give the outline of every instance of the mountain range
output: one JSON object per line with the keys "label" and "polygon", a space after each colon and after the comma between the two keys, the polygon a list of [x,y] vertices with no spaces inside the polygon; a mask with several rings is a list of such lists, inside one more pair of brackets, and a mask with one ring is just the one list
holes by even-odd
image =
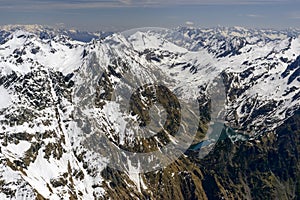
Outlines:
{"label": "mountain range", "polygon": [[58,29],[38,25],[26,26],[0,26],[0,199],[300,199],[300,120],[300,31],[295,29],[284,30],[250,29],[239,27],[196,28],[180,27],[172,30],[159,28],[143,28],[117,33],[99,32],[95,33]]}

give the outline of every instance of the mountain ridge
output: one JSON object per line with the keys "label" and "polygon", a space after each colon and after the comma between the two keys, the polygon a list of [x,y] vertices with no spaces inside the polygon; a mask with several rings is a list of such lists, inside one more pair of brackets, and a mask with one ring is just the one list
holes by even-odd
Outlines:
{"label": "mountain ridge", "polygon": [[[0,109],[1,139],[1,194],[3,198],[48,198],[52,199],[67,198],[91,199],[120,198],[120,194],[125,199],[163,199],[167,198],[188,199],[211,199],[224,197],[230,199],[237,195],[240,199],[263,198],[265,194],[275,198],[273,189],[265,191],[257,189],[255,184],[250,181],[260,176],[263,185],[279,189],[282,185],[293,188],[299,184],[295,178],[289,183],[285,174],[276,173],[275,178],[284,179],[279,185],[274,181],[269,182],[262,177],[272,158],[265,159],[269,151],[267,144],[276,144],[276,137],[285,134],[296,144],[291,152],[287,146],[281,150],[280,155],[288,152],[292,157],[293,166],[297,166],[299,162],[297,155],[299,145],[296,132],[299,103],[298,70],[300,66],[298,60],[300,38],[293,37],[265,40],[265,36],[249,44],[239,37],[224,35],[220,37],[213,32],[199,31],[193,35],[188,33],[197,29],[179,29],[179,31],[138,31],[128,36],[117,33],[87,43],[74,40],[63,35],[52,38],[42,37],[38,34],[17,30],[5,36],[0,45],[0,87],[10,95],[7,106]],[[116,143],[122,136],[123,119],[131,118],[117,109],[123,100],[114,101],[112,91],[119,87],[134,89],[132,85],[136,77],[141,83],[149,81],[158,82],[161,78],[179,98],[203,100],[205,106],[201,107],[199,129],[201,133],[198,139],[203,139],[208,128],[209,116],[209,104],[205,104],[209,91],[209,85],[214,85],[214,77],[222,76],[226,97],[226,104],[223,109],[226,113],[225,124],[248,136],[246,140],[240,135],[227,135],[224,140],[214,141],[216,147],[204,160],[184,155],[174,162],[160,170],[143,174],[136,171],[137,167],[134,162],[124,163],[125,171],[120,172],[107,165],[109,157],[101,145],[106,145],[98,135],[104,134]],[[249,161],[258,172],[254,174],[250,171],[239,180],[234,179],[232,170],[239,170],[239,160],[247,161],[244,151],[253,156]],[[90,124],[89,117],[96,118],[102,129],[98,130]],[[224,176],[220,175],[222,164],[227,166],[227,170]],[[261,155],[263,162],[261,169],[259,161],[255,160],[255,155]],[[130,146],[132,135],[126,135],[126,141]],[[296,197],[296,189],[286,190]],[[300,175],[296,168],[291,167],[291,172]],[[295,137],[287,135],[290,128]],[[124,81],[127,73],[132,80]],[[280,162],[283,166],[284,156],[280,156]],[[238,187],[243,188],[244,192],[238,192]],[[254,33],[248,40],[257,37]],[[235,165],[226,165],[228,161]],[[163,187],[168,192],[162,193]],[[207,169],[212,167],[216,172]],[[242,185],[234,185],[235,181]],[[209,188],[208,183],[215,187]],[[214,173],[220,174],[217,178]],[[236,161],[231,161],[236,156]],[[262,141],[265,145],[260,146]],[[275,166],[271,165],[273,171]]]}

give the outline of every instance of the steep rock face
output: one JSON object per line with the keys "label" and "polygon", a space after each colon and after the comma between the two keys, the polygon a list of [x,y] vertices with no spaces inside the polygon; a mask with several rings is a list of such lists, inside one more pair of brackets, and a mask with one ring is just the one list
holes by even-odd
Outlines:
{"label": "steep rock face", "polygon": [[[217,148],[207,157],[203,160],[199,161],[199,166],[203,171],[203,183],[208,199],[221,199],[224,197],[230,199],[234,198],[243,199],[299,199],[299,163],[300,165],[299,154],[300,149],[299,146],[300,141],[299,132],[299,121],[300,113],[298,110],[294,116],[290,118],[274,132],[247,142],[239,142],[234,144],[227,138],[219,143]],[[209,186],[214,184],[214,187]]]}
{"label": "steep rock face", "polygon": [[[66,36],[44,37],[24,31],[16,31],[9,34],[1,33],[0,60],[0,91],[5,98],[1,99],[0,112],[1,167],[0,182],[1,198],[16,199],[24,198],[53,199],[67,198],[74,199],[160,199],[265,199],[263,198],[294,199],[299,198],[299,113],[298,60],[300,39],[284,32],[250,31],[234,28],[224,35],[224,30],[207,31],[183,29],[171,32],[140,31],[127,35],[114,34],[101,40],[94,40],[89,43],[75,41]],[[153,137],[151,141],[136,137],[123,131],[126,120],[135,120],[144,126],[150,123],[150,115],[144,111],[155,105],[154,118],[161,119],[164,115],[157,103],[165,106],[176,98],[181,99],[197,99],[197,106],[187,110],[195,115],[199,110],[199,120],[193,130],[196,134],[194,144],[196,148],[191,149],[169,165],[155,171],[139,173],[138,166],[129,160],[120,165],[124,170],[120,172],[108,164],[111,158],[118,160],[120,155],[112,151],[107,151],[112,143],[119,149],[146,152],[151,151],[171,142],[178,121],[169,121],[181,115],[181,119],[188,116],[185,112],[177,113],[178,106],[174,103],[167,112],[171,118],[167,119],[161,135],[158,139]],[[215,143],[218,138],[208,138],[207,129],[215,111],[224,113],[226,125],[214,150],[205,159],[199,159],[197,148],[199,142]],[[215,78],[221,78],[226,94],[226,105],[222,106],[222,98],[214,99],[210,95],[212,90],[222,93]],[[118,99],[118,95],[134,100],[130,107],[132,112],[126,113],[122,107],[125,98]],[[156,90],[162,86],[150,87],[149,82],[168,84],[168,90]],[[190,131],[186,131],[186,138],[191,137]],[[135,87],[140,89],[135,94]]]}

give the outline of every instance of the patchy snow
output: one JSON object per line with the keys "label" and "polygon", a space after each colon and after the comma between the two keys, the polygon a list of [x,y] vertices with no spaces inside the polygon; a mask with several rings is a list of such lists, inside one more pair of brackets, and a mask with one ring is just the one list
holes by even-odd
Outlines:
{"label": "patchy snow", "polygon": [[141,182],[140,171],[139,166],[140,168],[140,164],[139,162],[137,167],[133,166],[130,159],[129,158],[127,162],[128,166],[128,175],[130,179],[134,182],[137,187],[137,189],[138,189],[140,193],[141,191]]}
{"label": "patchy snow", "polygon": [[[42,65],[42,66],[62,72],[63,74],[67,74],[72,72],[82,66],[83,60],[83,53],[86,45],[81,42],[74,41],[68,40],[66,42],[60,41],[58,37],[57,40],[43,40],[32,34],[28,32],[24,31],[18,30],[11,35],[11,39],[6,42],[0,46],[0,58],[2,57],[0,64],[0,70],[7,74],[11,71],[17,72],[21,74],[25,74],[29,72],[36,66]],[[22,59],[22,62],[17,62],[17,59]]]}
{"label": "patchy snow", "polygon": [[3,147],[3,151],[4,153],[14,155],[14,157],[18,158],[22,158],[20,157],[24,156],[25,151],[27,151],[30,147],[31,145],[32,144],[26,141],[21,141],[17,144],[13,144],[15,143],[9,144],[8,145],[8,146],[4,148]]}
{"label": "patchy snow", "polygon": [[166,40],[159,37],[159,35],[157,35],[154,33],[146,33],[138,31],[139,32],[137,32],[129,37],[129,40],[133,46],[134,49],[140,51],[142,51],[146,49],[151,49],[151,48],[155,49],[166,50],[171,50],[174,52],[186,53],[187,51],[186,49],[178,46]]}
{"label": "patchy snow", "polygon": [[0,110],[8,107],[11,105],[12,105],[13,101],[12,103],[12,96],[8,91],[7,89],[2,86],[0,86]]}
{"label": "patchy snow", "polygon": [[103,111],[107,117],[107,120],[112,124],[114,124],[116,133],[119,133],[120,140],[120,144],[124,144],[125,136],[125,131],[127,122],[124,119],[124,113],[122,114],[119,108],[119,104],[118,104],[114,102],[109,102],[103,107]]}

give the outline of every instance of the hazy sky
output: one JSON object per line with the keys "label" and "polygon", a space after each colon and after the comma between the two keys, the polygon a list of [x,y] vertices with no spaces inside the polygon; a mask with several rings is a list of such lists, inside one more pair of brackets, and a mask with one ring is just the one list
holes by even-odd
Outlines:
{"label": "hazy sky", "polygon": [[85,30],[121,30],[139,27],[157,26],[162,27],[174,27],[187,24],[201,27],[228,26],[235,26],[277,28],[279,29],[293,27],[300,28],[300,2],[297,0],[256,0],[252,1],[248,0],[97,0],[64,0],[0,0],[0,25],[11,24],[40,24],[53,25],[62,23],[68,28],[75,28]]}

